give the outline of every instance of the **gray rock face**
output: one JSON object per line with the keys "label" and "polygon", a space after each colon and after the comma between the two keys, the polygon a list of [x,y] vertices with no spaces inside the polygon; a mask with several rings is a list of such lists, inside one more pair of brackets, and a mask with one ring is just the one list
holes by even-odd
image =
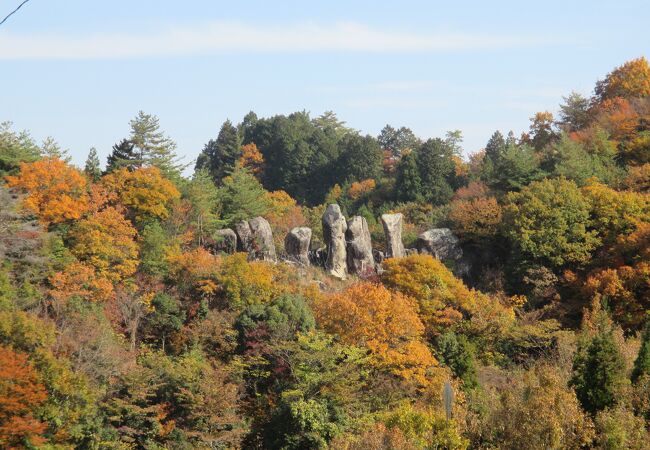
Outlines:
{"label": "gray rock face", "polygon": [[284,243],[286,252],[289,259],[305,266],[310,265],[309,252],[312,233],[311,229],[307,227],[295,227],[286,235]]}
{"label": "gray rock face", "polygon": [[405,249],[405,256],[409,256],[413,255],[418,254],[418,250],[414,248],[409,248]]}
{"label": "gray rock face", "polygon": [[253,258],[266,261],[271,261],[275,262],[277,260],[275,246],[272,231],[269,222],[265,219],[261,217],[256,217],[248,222],[253,238]]}
{"label": "gray rock face", "polygon": [[385,258],[385,253],[379,250],[373,250],[373,254],[374,262],[378,265],[380,265],[383,261]]}
{"label": "gray rock face", "polygon": [[458,238],[447,228],[439,228],[426,231],[419,235],[416,244],[419,253],[430,254],[440,260],[449,260],[458,261],[462,258],[463,254]]}
{"label": "gray rock face", "polygon": [[351,218],[348,224],[348,228],[345,234],[347,245],[347,264],[349,272],[362,276],[367,276],[375,273],[375,265],[373,257],[371,239],[366,219],[360,216],[356,216]]}
{"label": "gray rock face", "polygon": [[405,256],[405,251],[402,239],[402,234],[403,216],[400,212],[396,214],[383,214],[381,217],[387,244],[386,253],[386,258],[397,258]]}
{"label": "gray rock face", "polygon": [[347,277],[346,245],[345,236],[347,229],[346,219],[341,212],[339,205],[335,204],[329,204],[322,218],[323,235],[327,248],[327,258],[325,264],[325,268],[328,273],[338,278],[343,279]]}
{"label": "gray rock face", "polygon": [[249,223],[246,221],[242,221],[235,224],[234,226],[237,237],[237,250],[242,252],[251,253],[253,249],[253,237],[251,229]]}
{"label": "gray rock face", "polygon": [[215,242],[214,247],[217,252],[223,252],[229,254],[233,254],[237,249],[237,234],[231,229],[228,228],[224,229],[215,231]]}
{"label": "gray rock face", "polygon": [[309,262],[314,266],[323,267],[324,269],[327,258],[327,247],[322,247],[317,249],[309,251]]}

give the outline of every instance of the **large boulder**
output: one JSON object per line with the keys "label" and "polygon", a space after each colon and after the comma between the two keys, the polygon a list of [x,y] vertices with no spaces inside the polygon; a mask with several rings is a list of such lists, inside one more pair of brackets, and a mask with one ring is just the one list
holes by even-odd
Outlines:
{"label": "large boulder", "polygon": [[367,276],[375,272],[375,263],[373,257],[370,232],[369,232],[366,219],[360,216],[354,216],[349,221],[347,230],[345,234],[347,243],[347,265],[349,272],[362,276]]}
{"label": "large boulder", "polygon": [[249,253],[250,254],[253,250],[253,235],[248,221],[242,221],[235,224],[234,226],[237,237],[237,250],[243,252]]}
{"label": "large boulder", "polygon": [[437,228],[428,230],[420,234],[416,242],[416,247],[419,253],[430,254],[440,260],[446,260],[459,261],[464,256],[458,238],[447,228]]}
{"label": "large boulder", "polygon": [[345,236],[347,229],[347,224],[338,204],[329,204],[323,215],[322,220],[323,235],[327,248],[327,258],[325,264],[325,268],[328,273],[338,278],[343,279],[347,277],[346,245]]}
{"label": "large boulder", "polygon": [[216,252],[222,252],[228,254],[232,254],[236,252],[237,248],[237,243],[238,239],[236,233],[231,229],[228,228],[224,229],[215,231],[214,242],[214,248]]}
{"label": "large boulder", "polygon": [[262,217],[257,217],[248,221],[253,238],[253,259],[276,262],[276,253],[271,226],[267,220]]}
{"label": "large boulder", "polygon": [[400,212],[395,214],[383,214],[381,218],[386,240],[386,258],[397,258],[405,256],[405,251],[402,239],[403,216]]}
{"label": "large boulder", "polygon": [[310,264],[309,254],[312,231],[309,227],[295,227],[286,235],[284,243],[285,247],[285,251],[289,259],[305,266]]}

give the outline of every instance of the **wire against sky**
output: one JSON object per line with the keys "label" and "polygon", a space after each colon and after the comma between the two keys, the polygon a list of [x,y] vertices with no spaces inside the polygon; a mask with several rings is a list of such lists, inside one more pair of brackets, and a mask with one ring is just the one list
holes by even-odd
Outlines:
{"label": "wire against sky", "polygon": [[0,21],[0,26],[4,24],[7,20],[10,17],[14,14],[25,4],[30,0],[24,0],[23,2],[19,4],[17,8],[15,9]]}

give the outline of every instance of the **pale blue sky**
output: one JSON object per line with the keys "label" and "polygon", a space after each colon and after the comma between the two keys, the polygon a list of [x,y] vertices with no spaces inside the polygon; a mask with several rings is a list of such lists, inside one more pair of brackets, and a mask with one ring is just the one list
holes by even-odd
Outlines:
{"label": "pale blue sky", "polygon": [[[528,118],[537,110],[556,110],[562,96],[574,90],[589,95],[596,80],[624,61],[643,55],[650,58],[650,8],[646,1],[444,1],[331,1],[323,2],[293,1],[105,0],[31,0],[0,28],[0,79],[2,86],[0,121],[11,120],[17,129],[29,129],[38,140],[50,135],[70,151],[76,163],[82,164],[90,147],[97,147],[103,161],[113,143],[128,135],[128,122],[140,109],[159,116],[162,127],[178,144],[179,152],[190,162],[228,117],[237,123],[250,109],[263,116],[305,109],[315,116],[332,109],[350,126],[375,136],[386,123],[409,126],[421,137],[442,136],[446,130],[459,129],[464,133],[466,153],[480,149],[495,129],[521,131],[528,127]],[[21,0],[0,0],[0,15],[5,16]]]}

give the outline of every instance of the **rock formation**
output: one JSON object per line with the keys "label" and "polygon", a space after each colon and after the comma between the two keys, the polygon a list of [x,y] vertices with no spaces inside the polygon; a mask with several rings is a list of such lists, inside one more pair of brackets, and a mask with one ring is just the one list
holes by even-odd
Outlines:
{"label": "rock formation", "polygon": [[319,267],[324,268],[327,258],[327,247],[321,247],[314,250],[309,251],[309,260],[311,265]]}
{"label": "rock formation", "polygon": [[383,261],[385,258],[385,253],[379,250],[374,249],[373,251],[373,255],[374,261],[376,265],[380,265]]}
{"label": "rock formation", "polygon": [[439,228],[435,229],[431,229],[420,234],[417,240],[416,245],[418,252],[432,255],[440,260],[450,260],[457,261],[461,259],[463,254],[458,238],[447,228]]}
{"label": "rock formation", "polygon": [[253,249],[253,238],[251,229],[249,223],[246,221],[242,221],[235,224],[234,226],[237,237],[237,250],[242,252],[251,253]]}
{"label": "rock formation", "polygon": [[346,249],[345,234],[347,227],[346,219],[341,212],[339,205],[335,204],[329,204],[322,218],[322,223],[324,240],[327,246],[327,258],[325,264],[326,271],[333,276],[341,279],[345,279],[347,275]]}
{"label": "rock formation", "polygon": [[268,221],[262,217],[256,217],[248,222],[253,238],[253,259],[276,262],[276,253],[272,230]]}
{"label": "rock formation", "polygon": [[381,219],[384,230],[386,241],[386,258],[395,258],[402,257],[406,254],[402,240],[402,230],[403,216],[400,212],[396,214],[382,214]]}
{"label": "rock formation", "polygon": [[355,216],[350,219],[346,233],[345,232],[347,247],[347,265],[349,272],[362,276],[367,276],[375,272],[375,263],[373,258],[370,234],[365,217]]}
{"label": "rock formation", "polygon": [[312,231],[311,229],[307,227],[295,227],[286,235],[284,243],[285,247],[285,251],[289,259],[305,266],[310,265],[309,254]]}
{"label": "rock formation", "polygon": [[234,225],[237,238],[237,246],[238,250],[248,253],[250,259],[270,261],[276,261],[276,252],[271,228],[267,220],[261,217],[257,217],[248,221],[241,221]]}

